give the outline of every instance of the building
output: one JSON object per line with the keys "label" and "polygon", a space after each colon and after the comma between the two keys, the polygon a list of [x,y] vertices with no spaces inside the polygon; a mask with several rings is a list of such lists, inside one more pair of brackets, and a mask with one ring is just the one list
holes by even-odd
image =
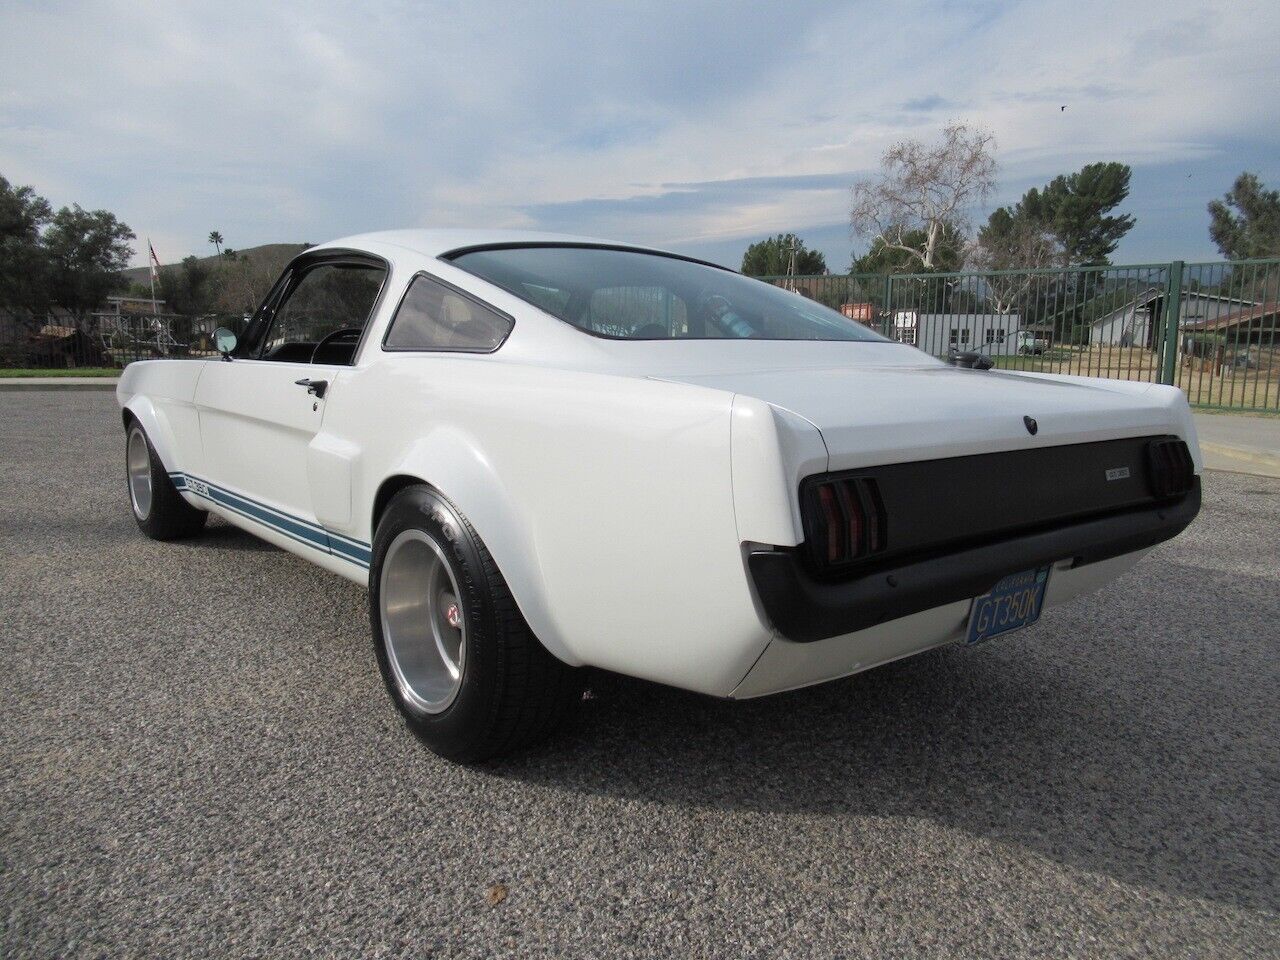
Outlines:
{"label": "building", "polygon": [[94,314],[111,314],[115,315],[144,313],[151,314],[165,313],[165,300],[146,297],[120,296],[107,296],[102,307]]}
{"label": "building", "polygon": [[1228,341],[1239,344],[1280,345],[1280,302],[1270,301],[1213,317],[1185,321],[1181,325],[1184,336],[1199,333],[1214,333],[1223,335]]}
{"label": "building", "polygon": [[[1131,301],[1093,321],[1090,325],[1090,345],[1137,346],[1154,349],[1156,340],[1163,328],[1163,320],[1168,290],[1152,287],[1140,294]],[[1198,323],[1214,320],[1221,316],[1256,305],[1250,301],[1194,291],[1183,290],[1179,303],[1180,325],[1186,327]]]}
{"label": "building", "polygon": [[1019,352],[1021,316],[1015,313],[961,314],[922,314],[915,311],[896,311],[893,316],[892,338],[904,343],[912,344],[933,355],[944,358],[953,347],[957,352],[976,351],[991,356],[1012,356]]}
{"label": "building", "polygon": [[847,318],[867,326],[874,326],[875,312],[874,305],[868,302],[845,302],[840,305],[840,312]]}

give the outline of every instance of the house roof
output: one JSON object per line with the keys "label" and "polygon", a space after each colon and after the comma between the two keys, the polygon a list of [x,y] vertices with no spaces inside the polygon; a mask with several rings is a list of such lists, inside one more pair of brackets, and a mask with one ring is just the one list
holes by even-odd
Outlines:
{"label": "house roof", "polygon": [[[1117,315],[1123,314],[1132,309],[1147,306],[1168,296],[1167,288],[1153,286],[1090,322],[1091,327],[1111,322]],[[1197,290],[1183,288],[1182,293],[1183,299],[1193,297],[1204,300],[1214,300],[1249,307],[1254,305],[1255,301]]]}
{"label": "house roof", "polygon": [[1236,312],[1209,319],[1188,322],[1182,326],[1187,330],[1219,330],[1248,324],[1258,320],[1263,320],[1269,316],[1280,320],[1280,301],[1269,301]]}

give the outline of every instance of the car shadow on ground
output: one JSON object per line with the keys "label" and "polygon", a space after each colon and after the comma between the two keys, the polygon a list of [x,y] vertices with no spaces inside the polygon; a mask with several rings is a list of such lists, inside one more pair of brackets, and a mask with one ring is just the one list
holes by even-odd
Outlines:
{"label": "car shadow on ground", "polygon": [[217,517],[211,517],[200,536],[184,540],[182,544],[195,548],[222,551],[253,552],[280,552],[281,548],[257,537],[242,529]]}
{"label": "car shadow on ground", "polygon": [[[1002,648],[944,648],[823,686],[753,701],[720,701],[614,676],[596,676],[578,722],[568,736],[536,752],[495,765],[492,774],[571,790],[710,811],[724,809],[848,818],[921,818],[999,843],[1015,843],[1061,863],[1175,895],[1202,897],[1246,908],[1276,909],[1278,899],[1272,837],[1260,836],[1258,805],[1275,801],[1265,776],[1220,757],[1224,732],[1210,723],[1186,724],[1159,694],[1115,695],[1128,681],[1071,670],[1026,639]],[[774,828],[781,839],[789,828],[784,820]],[[799,825],[799,842],[815,842]]]}

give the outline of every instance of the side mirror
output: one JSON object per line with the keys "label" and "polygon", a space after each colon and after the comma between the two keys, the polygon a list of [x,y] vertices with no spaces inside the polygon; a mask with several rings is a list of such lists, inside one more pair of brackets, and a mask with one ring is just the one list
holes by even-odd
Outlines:
{"label": "side mirror", "polygon": [[236,347],[238,340],[234,332],[224,327],[218,327],[214,333],[214,339],[215,347],[224,359],[230,359],[230,355]]}

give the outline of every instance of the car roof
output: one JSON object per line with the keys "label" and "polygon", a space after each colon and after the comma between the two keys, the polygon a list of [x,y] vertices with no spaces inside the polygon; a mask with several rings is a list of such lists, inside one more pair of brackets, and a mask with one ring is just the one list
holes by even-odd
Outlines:
{"label": "car roof", "polygon": [[438,258],[450,253],[473,247],[532,244],[579,244],[604,246],[660,253],[670,252],[646,246],[588,237],[547,232],[501,229],[404,229],[364,233],[341,238],[320,244],[310,249],[343,248],[366,249],[382,245],[394,246],[428,258]]}

